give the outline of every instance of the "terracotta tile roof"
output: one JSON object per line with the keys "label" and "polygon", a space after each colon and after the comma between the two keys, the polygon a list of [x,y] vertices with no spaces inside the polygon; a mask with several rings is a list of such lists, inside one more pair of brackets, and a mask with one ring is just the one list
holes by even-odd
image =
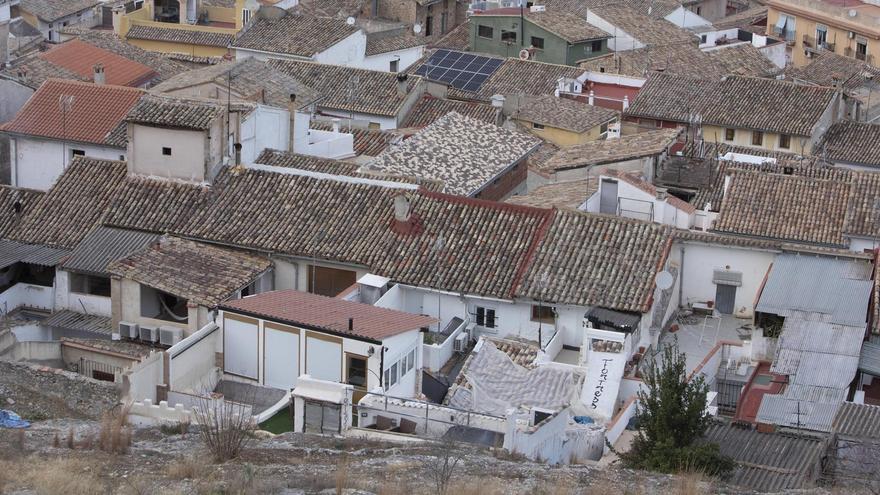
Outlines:
{"label": "terracotta tile roof", "polygon": [[809,64],[799,67],[790,67],[785,70],[785,78],[793,81],[831,87],[837,82],[845,89],[852,90],[866,84],[865,75],[870,75],[874,78],[880,78],[880,68],[876,68],[865,62],[824,50],[814,55]]}
{"label": "terracotta tile roof", "polygon": [[874,172],[853,172],[849,183],[851,187],[848,198],[847,211],[843,228],[844,233],[852,236],[874,238],[880,238],[880,173]]}
{"label": "terracotta tile roof", "polygon": [[168,27],[162,27],[149,25],[133,25],[126,34],[126,39],[133,39],[155,41],[213,47],[224,48],[229,46],[233,42],[234,35],[226,33],[190,30]]}
{"label": "terracotta tile roof", "polygon": [[[377,156],[383,152],[395,140],[400,139],[400,135],[394,132],[388,131],[367,129],[353,128],[349,129],[343,125],[341,129],[354,135],[354,151],[356,155]],[[310,125],[310,128],[322,130],[332,130],[332,123],[317,122],[313,121]]]}
{"label": "terracotta tile roof", "polygon": [[145,95],[128,113],[125,119],[129,122],[160,127],[200,130],[207,130],[226,110],[225,106],[217,102],[156,95]]}
{"label": "terracotta tile roof", "polygon": [[554,94],[559,79],[563,77],[574,79],[582,75],[584,70],[569,66],[522,60],[515,58],[509,58],[485,81],[476,93],[470,93],[459,90],[450,90],[449,94],[453,96],[460,95],[462,99],[474,99],[489,100],[494,94],[511,95],[523,94],[528,95],[535,95]]}
{"label": "terracotta tile roof", "polygon": [[568,98],[562,98],[551,95],[540,95],[526,98],[512,118],[532,123],[536,123],[580,133],[585,132],[599,125],[615,120],[620,115],[616,111],[602,107],[595,106]]}
{"label": "terracotta tile roof", "polygon": [[[398,95],[397,86],[397,74],[392,73],[324,64],[286,60],[270,60],[269,64],[283,73],[290,75],[309,87],[314,89],[326,97],[317,106],[328,108],[383,116],[396,117],[400,111],[405,99]],[[349,96],[349,87],[352,80],[358,80],[357,88],[353,100]],[[409,74],[409,92],[421,78]]]}
{"label": "terracotta tile roof", "polygon": [[546,171],[555,171],[578,168],[624,161],[647,156],[658,155],[668,149],[678,138],[681,131],[677,129],[663,129],[623,136],[619,138],[593,141],[579,145],[563,148],[543,164],[542,169]]}
{"label": "terracotta tile roof", "polygon": [[370,56],[427,45],[429,43],[429,39],[423,36],[415,36],[407,31],[402,34],[392,36],[371,34],[367,34],[367,43],[365,55]]}
{"label": "terracotta tile roof", "polygon": [[470,50],[470,19],[456,26],[452,31],[447,33],[437,41],[431,45],[431,48],[443,48],[453,50],[466,51]]}
{"label": "terracotta tile roof", "polygon": [[617,74],[640,78],[647,77],[651,72],[660,71],[671,74],[684,75],[698,78],[709,79],[720,78],[724,73],[711,57],[697,47],[686,44],[652,45],[645,48],[615,52],[586,60],[580,63],[579,67],[585,70]]}
{"label": "terracotta tile roof", "polygon": [[540,208],[566,208],[577,209],[593,194],[598,190],[598,178],[593,178],[554,183],[539,186],[525,194],[512,196],[506,200],[507,203]]}
{"label": "terracotta tile roof", "polygon": [[[296,13],[300,13],[320,17],[333,17],[344,20],[349,16],[357,16],[360,12],[364,5],[362,0],[300,0],[297,6],[287,10]],[[276,0],[268,0],[273,3]]]}
{"label": "terracotta tile roof", "polygon": [[[364,338],[377,341],[409,331],[428,327],[437,321],[433,318],[355,302],[292,290],[281,290],[258,294],[253,296],[224,303],[219,308],[232,312],[238,312],[296,326],[303,326],[310,329],[323,329],[335,334]],[[353,320],[353,330],[348,330],[349,319]]]}
{"label": "terracotta tile roof", "polygon": [[[737,28],[753,32],[760,30],[757,34],[765,34],[768,8],[764,5],[757,5],[750,8],[714,21],[713,26],[719,30]],[[755,25],[763,22],[764,25],[756,28]]]}
{"label": "terracotta tile roof", "polygon": [[876,124],[862,123],[850,121],[839,121],[831,126],[825,134],[813,153],[826,161],[833,162],[839,162],[876,167],[880,167],[880,125]]}
{"label": "terracotta tile roof", "polygon": [[[5,238],[16,229],[23,216],[29,213],[39,201],[45,193],[40,191],[22,188],[18,188],[6,185],[0,185],[0,209],[3,213],[0,216],[0,238]],[[16,212],[16,204],[19,205],[20,211]]]}
{"label": "terracotta tile roof", "polygon": [[170,59],[165,55],[148,51],[124,41],[111,31],[88,30],[78,36],[79,40],[148,67],[158,74],[157,81],[161,81],[187,70],[187,66]]}
{"label": "terracotta tile roof", "polygon": [[280,108],[288,108],[291,94],[296,95],[296,108],[302,108],[314,102],[319,96],[317,92],[296,79],[273,68],[267,62],[251,57],[229,63],[218,64],[185,72],[167,80],[151,89],[155,93],[169,93],[200,85],[212,83],[225,88],[231,88],[234,96],[247,101],[266,104]]}
{"label": "terracotta tile roof", "polygon": [[828,245],[845,246],[846,242],[843,236],[843,219],[846,213],[850,185],[846,182],[801,176],[764,173],[756,171],[736,170],[731,175],[730,183],[722,201],[720,212],[713,229],[720,232]]}
{"label": "terracotta tile roof", "polygon": [[90,44],[74,39],[55,47],[47,52],[40,54],[41,58],[72,71],[87,80],[93,78],[95,64],[99,63],[103,65],[107,84],[123,86],[140,87],[148,83],[159,75],[151,68]]}
{"label": "terracotta tile roof", "polygon": [[430,181],[412,176],[403,176],[361,171],[359,166],[355,164],[338,160],[327,159],[277,150],[266,149],[256,158],[255,163],[279,167],[284,167],[342,176],[365,178],[385,181],[418,184],[430,190],[442,190],[443,186],[442,182],[436,181]]}
{"label": "terracotta tile roof", "polygon": [[359,31],[357,27],[349,25],[342,19],[304,15],[289,14],[276,20],[266,17],[259,17],[237,35],[232,44],[233,48],[310,57],[327,49]]}
{"label": "terracotta tile roof", "polygon": [[159,241],[128,256],[110,263],[107,268],[110,273],[186,299],[190,302],[209,307],[214,307],[232,296],[239,290],[250,284],[272,265],[267,257],[174,237],[162,237]]}
{"label": "terracotta tile roof", "polygon": [[[3,125],[0,130],[13,133],[56,139],[106,145],[106,138],[122,121],[127,113],[137,102],[143,92],[137,89],[119,86],[101,85],[67,80],[49,79],[34,93],[12,121]],[[63,96],[73,96],[73,101],[68,110],[64,112],[59,102]]]}
{"label": "terracotta tile roof", "polygon": [[720,72],[724,75],[733,74],[738,75],[760,77],[768,77],[783,71],[772,62],[750,43],[742,43],[737,45],[720,48],[704,52],[719,68]]}
{"label": "terracotta tile roof", "polygon": [[525,157],[540,144],[540,140],[524,133],[512,131],[455,113],[451,111],[397,146],[390,147],[370,164],[371,168],[391,174],[423,177],[444,182],[446,192],[470,197],[477,193],[501,173]]}
{"label": "terracotta tile roof", "polygon": [[443,99],[425,94],[410,111],[401,128],[424,127],[429,125],[438,119],[453,111],[457,113],[483,122],[487,124],[496,124],[496,109],[490,105],[482,103]]}
{"label": "terracotta tile roof", "polygon": [[605,3],[607,5],[590,9],[593,13],[629,35],[645,45],[662,45],[674,43],[689,43],[697,47],[699,39],[695,34],[680,28],[662,18],[657,19],[644,13],[640,13],[627,6],[616,3],[612,5]]}
{"label": "terracotta tile roof", "polygon": [[559,10],[571,12],[585,18],[589,9],[595,9],[611,5],[625,8],[637,14],[648,16],[650,11],[650,17],[657,19],[662,19],[681,6],[682,2],[675,0],[614,0],[612,3],[607,0],[538,0],[536,4],[546,5],[547,10]]}
{"label": "terracotta tile roof", "polygon": [[[602,175],[616,178],[625,182],[635,187],[652,196],[657,196],[657,188],[652,184],[644,180],[637,174],[631,172],[627,173],[611,169],[602,172]],[[668,204],[688,214],[694,213],[696,209],[693,205],[669,194],[666,201]]]}
{"label": "terracotta tile roof", "polygon": [[556,210],[545,235],[541,240],[516,292],[521,297],[586,306],[600,306],[623,311],[645,312],[649,310],[656,273],[663,269],[672,241],[671,230],[665,226],[613,216],[594,215],[568,210]]}
{"label": "terracotta tile roof", "polygon": [[628,109],[625,115],[679,122],[688,122],[689,115],[697,113],[701,116],[703,124],[752,129],[803,136],[811,136],[824,111],[837,95],[832,88],[799,85],[782,80],[731,76],[719,81],[708,81],[654,72],[648,79]]}
{"label": "terracotta tile roof", "polygon": [[[26,56],[20,59],[15,60],[14,66],[8,66],[0,71],[3,78],[15,81],[23,85],[36,90],[48,79],[60,79],[80,81],[88,81],[92,79],[84,77],[74,72],[52,63],[42,58],[41,53],[37,52]],[[24,77],[19,77],[19,72],[23,72]]]}
{"label": "terracotta tile roof", "polygon": [[37,197],[17,226],[10,232],[10,237],[20,241],[72,249],[98,224],[104,222],[112,226],[161,233],[175,230],[197,211],[207,207],[210,189],[200,185],[179,181],[128,175],[126,162],[76,157],[48,192]]}
{"label": "terracotta tile roof", "polygon": [[100,0],[21,0],[20,5],[21,10],[32,14],[45,22],[52,22],[60,19],[92,8],[99,4]]}

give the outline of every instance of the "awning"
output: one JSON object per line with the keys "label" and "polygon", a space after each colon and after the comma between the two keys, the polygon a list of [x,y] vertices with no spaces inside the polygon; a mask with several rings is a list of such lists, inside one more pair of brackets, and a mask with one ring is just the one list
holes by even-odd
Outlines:
{"label": "awning", "polygon": [[38,245],[31,245],[8,240],[0,240],[0,269],[8,267],[16,263],[26,263],[49,267],[58,265],[65,258],[70,255],[70,251],[61,249]]}
{"label": "awning", "polygon": [[620,331],[631,332],[638,328],[641,319],[641,315],[617,311],[599,307],[589,310],[585,316],[589,321],[598,327],[598,325],[603,325],[612,327]]}
{"label": "awning", "polygon": [[862,346],[859,363],[859,370],[863,372],[871,375],[880,377],[880,344],[869,342],[865,342]]}
{"label": "awning", "polygon": [[723,285],[742,286],[742,273],[737,271],[723,270],[714,270],[713,275],[713,283],[717,285]]}

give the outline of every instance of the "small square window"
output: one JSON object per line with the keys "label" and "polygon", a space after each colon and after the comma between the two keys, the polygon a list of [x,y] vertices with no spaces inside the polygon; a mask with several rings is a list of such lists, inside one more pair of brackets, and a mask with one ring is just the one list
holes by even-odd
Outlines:
{"label": "small square window", "polygon": [[752,145],[757,146],[762,146],[763,144],[763,136],[764,138],[763,132],[759,131],[753,131],[752,134],[752,142],[751,140]]}
{"label": "small square window", "polygon": [[84,156],[85,154],[84,150],[76,149],[72,149],[71,151],[71,155],[74,156]]}
{"label": "small square window", "polygon": [[501,35],[501,41],[504,42],[515,43],[517,40],[517,33],[514,31],[508,31],[502,30]]}
{"label": "small square window", "polygon": [[707,35],[705,34],[703,34],[700,36],[701,40],[701,44],[705,44],[707,41]]}
{"label": "small square window", "polygon": [[536,123],[532,123],[532,128],[542,130],[546,127],[542,124]]}
{"label": "small square window", "polygon": [[390,60],[389,70],[390,72],[394,72],[394,73],[398,72],[399,68],[399,60],[392,60],[391,62]]}
{"label": "small square window", "polygon": [[410,351],[410,352],[407,359],[407,371],[412,370],[414,366],[415,362],[415,351],[414,349]]}
{"label": "small square window", "polygon": [[165,156],[171,156],[172,154],[172,149],[169,147],[163,147],[162,150],[162,154]]}
{"label": "small square window", "polygon": [[591,48],[592,52],[601,52],[603,48],[603,42],[600,40],[596,40],[598,41],[593,41],[591,44]]}
{"label": "small square window", "polygon": [[791,144],[790,141],[790,136],[785,134],[781,134],[780,136],[779,134],[779,140],[778,144],[779,148],[784,149],[790,149]]}
{"label": "small square window", "polygon": [[479,25],[478,28],[478,37],[492,39],[494,32],[493,28],[489,26]]}
{"label": "small square window", "polygon": [[733,129],[727,128],[729,129],[725,129],[725,140],[728,141],[734,141],[735,137],[735,130]]}
{"label": "small square window", "polygon": [[537,49],[544,49],[544,38],[538,37],[533,37],[535,36],[531,37],[531,46]]}

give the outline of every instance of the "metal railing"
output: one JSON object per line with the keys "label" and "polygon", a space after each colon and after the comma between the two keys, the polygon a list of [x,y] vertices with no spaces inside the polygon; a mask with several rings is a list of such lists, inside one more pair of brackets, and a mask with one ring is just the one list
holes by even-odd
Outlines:
{"label": "metal railing", "polygon": [[123,368],[118,366],[114,366],[106,363],[89,360],[90,359],[80,358],[78,363],[75,362],[76,372],[82,375],[99,380],[106,381],[115,381],[116,374],[122,372]]}

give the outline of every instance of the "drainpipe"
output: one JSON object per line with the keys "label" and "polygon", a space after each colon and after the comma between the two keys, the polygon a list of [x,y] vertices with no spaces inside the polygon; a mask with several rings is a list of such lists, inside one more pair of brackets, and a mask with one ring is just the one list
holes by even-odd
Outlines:
{"label": "drainpipe", "polygon": [[682,245],[680,248],[680,262],[679,285],[679,307],[683,307],[682,295],[683,297],[683,279],[685,263],[684,261],[685,253],[685,247]]}

